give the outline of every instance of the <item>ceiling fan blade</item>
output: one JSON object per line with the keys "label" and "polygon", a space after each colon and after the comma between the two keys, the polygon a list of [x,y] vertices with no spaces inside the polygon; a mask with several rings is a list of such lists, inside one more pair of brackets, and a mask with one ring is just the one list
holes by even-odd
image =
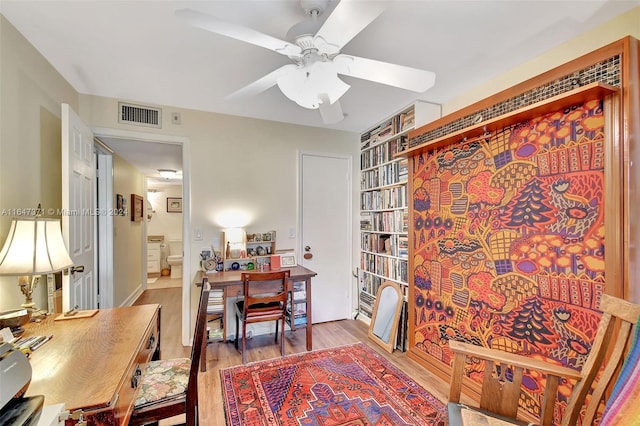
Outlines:
{"label": "ceiling fan blade", "polygon": [[387,7],[389,2],[377,1],[345,0],[341,0],[317,33],[315,38],[323,40],[327,44],[337,49],[332,52],[320,52],[323,53],[336,53],[383,12]]}
{"label": "ceiling fan blade", "polygon": [[175,15],[193,26],[215,33],[265,48],[287,56],[299,57],[301,53],[300,47],[290,43],[262,33],[247,27],[223,21],[210,15],[188,9],[175,10]]}
{"label": "ceiling fan blade", "polygon": [[330,103],[328,95],[323,93],[323,94],[318,95],[322,102],[319,106],[319,110],[324,123],[327,124],[334,124],[343,120],[344,116],[339,100],[336,100],[334,103]]}
{"label": "ceiling fan blade", "polygon": [[340,54],[333,59],[337,66],[337,72],[341,74],[372,81],[413,91],[418,92],[423,92],[432,87],[435,83],[435,73],[410,67],[353,56]]}
{"label": "ceiling fan blade", "polygon": [[278,79],[296,70],[298,65],[292,64],[287,64],[277,69],[248,85],[226,96],[225,99],[231,101],[241,99],[259,94],[277,84]]}

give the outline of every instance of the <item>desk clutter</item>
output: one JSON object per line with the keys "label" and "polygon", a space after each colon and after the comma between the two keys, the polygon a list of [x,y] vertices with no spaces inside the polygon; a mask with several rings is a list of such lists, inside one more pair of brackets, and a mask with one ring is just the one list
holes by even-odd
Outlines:
{"label": "desk clutter", "polygon": [[72,319],[87,318],[94,316],[98,311],[98,309],[82,310],[78,310],[74,308],[70,311],[59,315],[53,320],[55,321],[68,320]]}
{"label": "desk clutter", "polygon": [[53,337],[52,335],[38,336],[20,337],[18,338],[13,336],[11,329],[7,327],[0,330],[0,343],[6,343],[11,345],[20,351],[28,355],[30,352],[38,349]]}
{"label": "desk clutter", "polygon": [[53,335],[46,336],[32,336],[18,339],[17,341],[13,343],[16,347],[22,351],[24,349],[28,349],[34,351],[38,349],[47,342],[53,338]]}

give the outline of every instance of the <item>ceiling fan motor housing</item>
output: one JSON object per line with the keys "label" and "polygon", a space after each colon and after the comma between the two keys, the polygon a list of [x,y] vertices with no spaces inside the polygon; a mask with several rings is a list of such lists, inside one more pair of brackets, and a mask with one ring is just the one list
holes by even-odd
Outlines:
{"label": "ceiling fan motor housing", "polygon": [[301,0],[300,2],[301,6],[306,13],[311,16],[316,15],[314,16],[319,16],[323,13],[327,6],[329,2],[328,0]]}

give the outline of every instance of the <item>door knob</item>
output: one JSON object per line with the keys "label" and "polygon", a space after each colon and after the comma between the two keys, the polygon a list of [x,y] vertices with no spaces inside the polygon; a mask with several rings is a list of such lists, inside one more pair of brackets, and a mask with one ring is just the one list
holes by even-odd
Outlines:
{"label": "door knob", "polygon": [[70,269],[70,274],[74,274],[77,272],[84,272],[84,266],[82,265],[78,265],[80,266],[72,266]]}
{"label": "door knob", "polygon": [[313,255],[310,251],[311,250],[310,246],[305,246],[304,248],[305,252],[303,256],[305,260],[306,259],[308,260],[310,259],[314,256]]}

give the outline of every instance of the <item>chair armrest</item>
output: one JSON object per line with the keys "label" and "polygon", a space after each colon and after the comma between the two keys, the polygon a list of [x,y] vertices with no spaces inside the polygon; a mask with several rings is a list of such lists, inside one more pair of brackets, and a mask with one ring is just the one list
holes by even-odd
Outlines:
{"label": "chair armrest", "polygon": [[536,359],[520,355],[507,352],[450,340],[448,345],[453,352],[468,356],[511,365],[542,372],[546,374],[578,380],[582,377],[579,371],[566,367],[560,366]]}

